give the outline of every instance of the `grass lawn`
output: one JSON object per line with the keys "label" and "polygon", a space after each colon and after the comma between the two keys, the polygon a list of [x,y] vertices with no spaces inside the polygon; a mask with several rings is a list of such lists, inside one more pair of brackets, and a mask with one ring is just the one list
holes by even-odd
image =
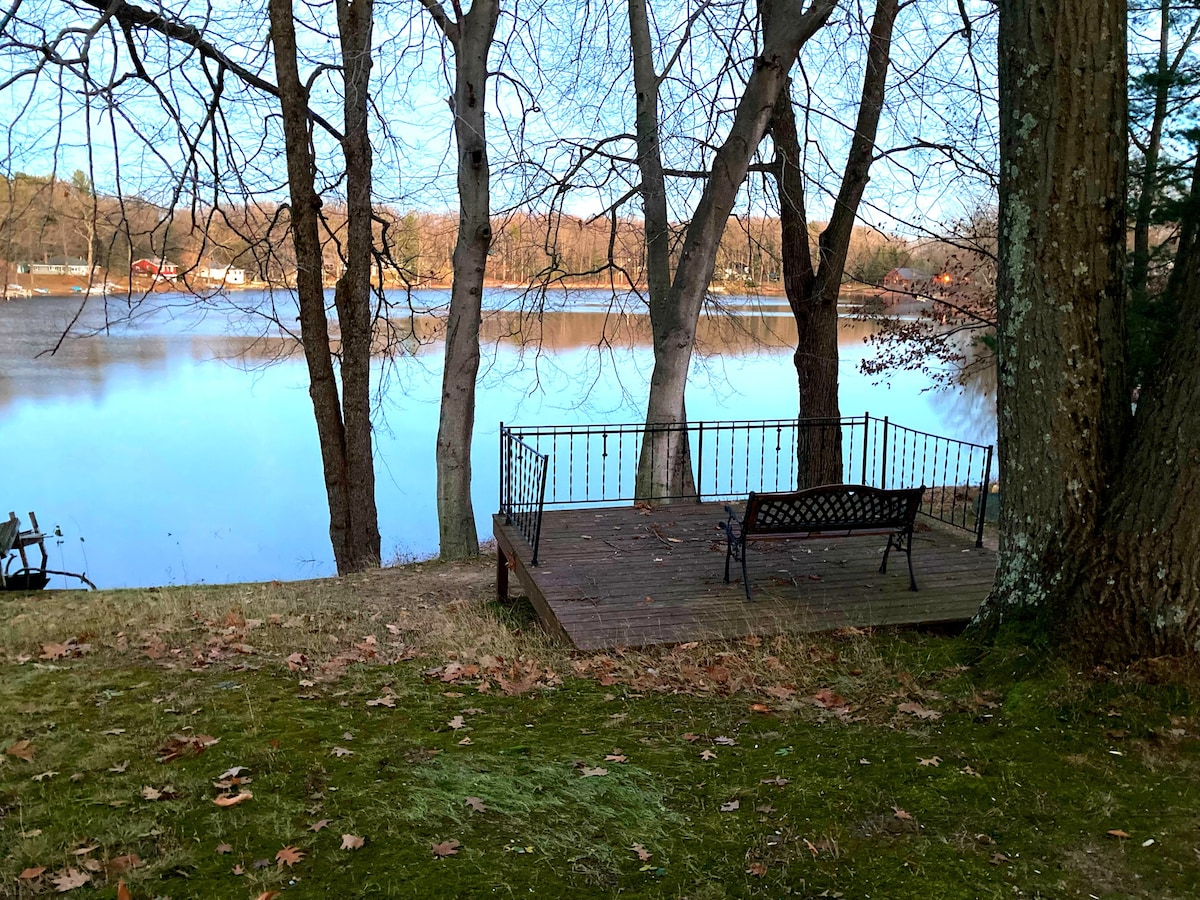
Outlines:
{"label": "grass lawn", "polygon": [[536,897],[1185,898],[1200,896],[1200,705],[1195,677],[1160,660],[1135,672],[1075,672],[1014,647],[978,655],[964,638],[888,633],[802,636],[584,655],[547,642],[521,608],[489,605],[491,561],[465,565],[418,564],[342,580],[0,598],[0,898],[46,895],[157,898],[532,896]]}

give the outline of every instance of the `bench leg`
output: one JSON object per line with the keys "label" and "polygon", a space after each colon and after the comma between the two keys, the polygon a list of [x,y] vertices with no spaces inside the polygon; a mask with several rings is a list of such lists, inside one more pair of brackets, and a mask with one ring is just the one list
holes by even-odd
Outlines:
{"label": "bench leg", "polygon": [[725,563],[724,578],[725,583],[730,583],[730,564],[733,546],[733,540],[732,535],[727,535],[727,551]]}
{"label": "bench leg", "polygon": [[886,574],[888,556],[893,546],[906,554],[910,579],[909,591],[918,591],[913,571],[912,558],[912,536],[910,532],[899,535],[889,535],[888,542],[879,571],[882,574]]}
{"label": "bench leg", "polygon": [[747,601],[752,600],[751,591],[748,574],[747,556],[748,556],[746,543],[744,541],[741,547],[741,562],[744,588]]}
{"label": "bench leg", "polygon": [[508,597],[508,585],[509,575],[508,560],[503,550],[497,544],[497,559],[496,582],[497,599],[502,602],[507,601]]}

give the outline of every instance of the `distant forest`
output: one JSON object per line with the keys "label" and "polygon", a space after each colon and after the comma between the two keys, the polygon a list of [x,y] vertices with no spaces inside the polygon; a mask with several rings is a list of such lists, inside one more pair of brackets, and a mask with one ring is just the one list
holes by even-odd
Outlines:
{"label": "distant forest", "polygon": [[[127,278],[132,261],[145,258],[177,263],[184,278],[201,268],[230,266],[245,269],[247,282],[291,283],[296,269],[286,204],[267,202],[238,206],[175,208],[134,196],[113,196],[95,192],[85,173],[77,171],[70,179],[23,174],[0,179],[0,259],[13,273],[18,265],[65,257],[86,260],[111,279]],[[514,212],[496,216],[488,276],[499,283],[526,284],[541,282],[643,284],[645,244],[641,220],[630,218],[583,219],[565,215],[550,217]],[[458,220],[457,214],[376,208],[376,282],[393,285],[449,281]],[[757,288],[780,282],[780,221],[769,217],[740,217],[725,230],[713,279],[736,287]],[[943,244],[917,244],[868,228],[857,228],[852,242],[847,275],[865,284],[878,285],[892,268],[913,265],[942,268],[950,251]],[[323,266],[329,280],[341,274],[338,247],[344,242],[345,211],[326,203]],[[820,223],[811,223],[814,253]]]}

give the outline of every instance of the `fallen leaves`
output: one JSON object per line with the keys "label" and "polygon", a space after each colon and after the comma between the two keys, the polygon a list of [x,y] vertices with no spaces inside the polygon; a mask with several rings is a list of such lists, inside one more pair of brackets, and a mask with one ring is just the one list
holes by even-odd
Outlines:
{"label": "fallen leaves", "polygon": [[214,798],[213,803],[217,806],[223,808],[227,808],[236,806],[248,800],[252,799],[253,795],[250,791],[243,791],[233,795],[225,795]]}
{"label": "fallen leaves", "polygon": [[910,821],[914,818],[910,813],[899,807],[893,807],[893,814],[895,819],[905,821]]}
{"label": "fallen leaves", "polygon": [[914,702],[905,702],[897,705],[897,711],[901,713],[912,715],[921,720],[936,721],[941,718],[942,714],[938,711],[925,708],[921,704]]}
{"label": "fallen leaves", "polygon": [[581,776],[585,778],[590,777],[600,777],[608,775],[608,770],[602,767],[589,767],[585,766],[581,768]]}
{"label": "fallen leaves", "polygon": [[721,812],[730,812],[740,810],[740,801],[735,799],[731,801],[721,804],[719,808]]}
{"label": "fallen leaves", "polygon": [[431,844],[431,849],[436,858],[443,858],[458,854],[461,845],[460,842],[454,839],[444,841]]}
{"label": "fallen leaves", "polygon": [[330,824],[332,820],[322,819],[309,826],[308,830],[312,832],[319,832]]}
{"label": "fallen leaves", "polygon": [[395,708],[396,704],[395,696],[390,694],[386,694],[377,698],[366,701],[367,707],[380,707]]}
{"label": "fallen leaves", "polygon": [[31,763],[35,750],[34,744],[29,740],[19,740],[4,750],[5,754],[23,760]]}
{"label": "fallen leaves", "polygon": [[717,753],[710,749],[704,749],[699,755],[701,759],[706,761],[711,760],[717,758]]}
{"label": "fallen leaves", "polygon": [[47,871],[46,867],[42,866],[28,867],[18,875],[18,879],[30,881],[37,879]]}
{"label": "fallen leaves", "polygon": [[68,868],[62,872],[51,876],[51,880],[57,892],[64,893],[87,884],[92,880],[91,875],[84,871],[73,868]]}
{"label": "fallen leaves", "polygon": [[630,848],[636,855],[639,860],[643,862],[649,861],[652,857],[652,853],[645,848],[641,843],[634,843]]}
{"label": "fallen leaves", "polygon": [[141,791],[141,797],[146,800],[152,802],[171,800],[176,798],[177,794],[174,788],[169,784],[160,789],[149,786],[144,786]]}
{"label": "fallen leaves", "polygon": [[472,796],[465,798],[464,804],[476,812],[484,813],[487,809],[486,805],[481,798]]}
{"label": "fallen leaves", "polygon": [[167,741],[157,752],[158,763],[167,763],[188,754],[198,754],[203,752],[208,748],[218,743],[220,739],[205,734],[171,734]]}
{"label": "fallen leaves", "polygon": [[1107,836],[1120,840],[1130,839],[1131,835],[1130,834],[1121,829],[1112,829],[1107,831]]}
{"label": "fallen leaves", "polygon": [[285,846],[276,853],[275,857],[278,867],[286,866],[290,868],[302,860],[306,856],[305,852],[293,846]]}
{"label": "fallen leaves", "polygon": [[354,754],[354,751],[348,749],[340,746],[334,746],[331,751],[331,755],[340,758],[346,757]]}
{"label": "fallen leaves", "polygon": [[941,759],[939,756],[934,756],[930,758],[922,758],[918,757],[919,766],[924,767],[940,767]]}
{"label": "fallen leaves", "polygon": [[365,840],[363,837],[350,834],[342,834],[341,850],[357,850],[364,846]]}

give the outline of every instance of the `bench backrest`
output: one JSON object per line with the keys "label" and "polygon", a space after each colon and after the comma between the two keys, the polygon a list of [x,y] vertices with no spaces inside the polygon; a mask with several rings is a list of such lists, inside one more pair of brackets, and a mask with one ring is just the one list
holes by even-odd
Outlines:
{"label": "bench backrest", "polygon": [[743,533],[774,534],[859,529],[902,529],[911,527],[924,493],[924,487],[892,490],[860,485],[827,485],[794,492],[750,492],[743,521]]}

